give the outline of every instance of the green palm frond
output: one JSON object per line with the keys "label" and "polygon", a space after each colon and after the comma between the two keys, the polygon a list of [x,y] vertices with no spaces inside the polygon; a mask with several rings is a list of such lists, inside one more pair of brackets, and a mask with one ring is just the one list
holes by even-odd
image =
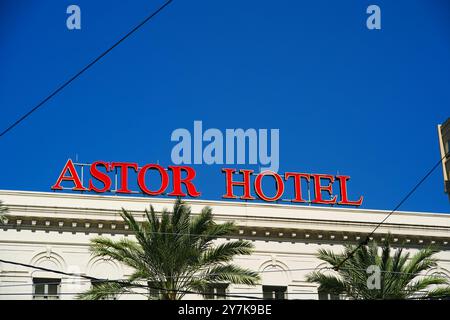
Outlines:
{"label": "green palm frond", "polygon": [[[148,289],[147,298],[178,299],[183,297],[186,291],[192,291],[200,293],[209,285],[214,282],[254,285],[261,279],[256,272],[231,264],[235,256],[252,254],[253,246],[249,241],[238,241],[226,242],[217,245],[213,242],[219,237],[228,235],[236,230],[236,226],[230,222],[219,224],[214,222],[211,207],[204,207],[198,216],[192,216],[190,207],[184,203],[181,199],[177,199],[171,212],[164,208],[158,215],[152,206],[144,214],[144,221],[137,221],[131,212],[123,209],[120,214],[134,236],[135,240],[124,238],[115,241],[101,236],[91,240],[90,250],[94,256],[115,260],[133,269],[132,273],[128,278],[128,283],[140,283],[157,284],[159,291]],[[131,288],[121,287],[113,283],[102,283],[97,285],[80,297],[87,299],[97,299],[108,297],[108,292],[116,289],[119,294]]]}
{"label": "green palm frond", "polygon": [[207,282],[204,278],[192,278],[186,287],[189,291],[200,292],[205,292],[207,289],[209,284],[208,280]]}
{"label": "green palm frond", "polygon": [[242,267],[236,265],[230,264],[220,265],[210,268],[207,273],[203,274],[202,277],[203,278],[210,283],[221,283],[225,282],[234,284],[255,285],[259,282],[260,278],[258,273]]}
{"label": "green palm frond", "polygon": [[89,290],[78,295],[76,299],[90,300],[112,299],[116,298],[123,293],[130,292],[126,287],[116,282],[102,282],[93,285]]}
{"label": "green palm frond", "polygon": [[306,278],[307,281],[319,284],[318,290],[321,291],[334,294],[340,294],[348,291],[344,282],[336,276],[332,275],[327,275],[319,271],[315,271],[307,275]]}
{"label": "green palm frond", "polygon": [[[437,266],[437,260],[432,256],[439,251],[435,248],[427,248],[420,250],[410,258],[410,253],[404,253],[402,249],[397,249],[392,255],[390,243],[391,237],[389,234],[380,248],[374,240],[360,247],[352,246],[345,246],[344,251],[340,254],[327,250],[322,249],[318,251],[317,257],[328,264],[331,269],[340,264],[338,272],[334,274],[326,274],[321,270],[313,272],[307,275],[307,281],[319,284],[319,290],[336,294],[343,293],[347,296],[356,299],[402,299],[416,297],[428,297],[432,294],[435,296],[447,292],[449,287],[447,278],[440,276],[421,276],[427,271]],[[373,276],[379,276],[379,286],[372,287],[368,280],[373,281]],[[366,272],[370,266],[375,266],[378,274]],[[341,263],[346,257],[349,257],[345,262]]]}
{"label": "green palm frond", "polygon": [[253,252],[254,247],[252,243],[248,241],[234,241],[221,244],[213,248],[207,250],[203,252],[200,262],[205,265],[222,263],[231,261],[236,255],[249,255]]}
{"label": "green palm frond", "polygon": [[426,298],[433,299],[439,299],[450,300],[450,288],[448,285],[447,287],[443,287],[437,288],[430,290],[426,296]]}
{"label": "green palm frond", "polygon": [[135,242],[128,239],[122,239],[118,241],[114,241],[110,239],[103,237],[98,237],[91,240],[90,250],[95,256],[100,257],[112,259],[123,263],[133,268],[139,268],[144,265],[143,256],[143,252],[140,246]]}
{"label": "green palm frond", "polygon": [[204,232],[208,230],[213,222],[212,217],[212,209],[209,207],[204,207],[201,211],[199,215],[191,220],[190,230],[192,234],[203,234]]}
{"label": "green palm frond", "polygon": [[445,278],[437,276],[426,276],[428,277],[423,277],[419,279],[415,280],[405,288],[405,292],[406,296],[415,296],[413,295],[419,292],[423,292],[429,288],[430,286],[437,285],[444,285],[448,284],[448,282]]}
{"label": "green palm frond", "polygon": [[437,265],[436,260],[431,257],[439,251],[436,248],[430,247],[421,250],[416,253],[411,259],[405,267],[404,270],[405,273],[416,274],[434,267]]}
{"label": "green palm frond", "polygon": [[[317,256],[319,259],[328,263],[332,266],[335,267],[340,264],[343,259],[342,260],[342,256],[335,254],[333,251],[324,249],[319,249],[317,255]],[[351,251],[350,249],[349,253]]]}

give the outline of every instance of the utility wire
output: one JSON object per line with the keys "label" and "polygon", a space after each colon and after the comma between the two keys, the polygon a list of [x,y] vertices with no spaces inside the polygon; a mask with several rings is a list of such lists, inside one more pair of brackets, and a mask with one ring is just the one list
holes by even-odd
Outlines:
{"label": "utility wire", "polygon": [[86,71],[96,63],[110,52],[122,42],[126,39],[150,20],[160,12],[174,0],[168,0],[161,6],[147,17],[121,38],[109,48],[92,61],[82,69],[61,85],[49,95],[30,110],[5,129],[0,133],[0,138],[19,124],[45,104],[48,101],[56,95],[73,81]]}
{"label": "utility wire", "polygon": [[[35,266],[23,263],[0,259],[0,262],[39,270],[75,277],[79,277],[87,279],[98,282],[107,282],[116,283],[123,286],[125,288],[130,287],[135,288],[139,288],[152,289],[160,291],[181,293],[186,294],[196,294],[207,295],[211,293],[205,292],[200,292],[187,290],[177,289],[173,289],[173,290],[165,288],[156,287],[148,285],[139,284],[128,281],[114,280],[102,279],[94,277],[81,274],[70,273],[62,271],[47,268],[43,267]],[[251,299],[262,299],[259,297],[245,295],[225,294],[217,293],[213,294],[217,296],[228,297],[233,297]]]}
{"label": "utility wire", "polygon": [[[231,297],[248,298],[248,296],[242,295],[238,293],[228,293],[224,294],[212,293],[202,293],[192,292],[191,294],[201,295],[222,296],[227,297]],[[28,292],[17,292],[15,293],[0,293],[0,296],[19,295],[26,295],[28,296],[32,294]],[[309,295],[318,293],[316,292],[301,292],[299,293],[286,293],[287,296],[296,295]],[[81,293],[79,292],[61,292],[57,294],[60,295],[77,295]],[[139,293],[135,292],[123,292],[125,293],[120,293],[120,295],[127,294],[139,295]],[[49,297],[53,296],[49,294],[48,295],[42,294],[36,294],[32,296],[51,296]],[[247,293],[246,291],[246,294],[261,294],[264,292],[251,292]],[[256,297],[250,297],[253,299],[261,299],[261,298],[254,296]],[[181,292],[179,291],[177,290],[177,292]]]}
{"label": "utility wire", "polygon": [[[122,281],[127,281],[127,279],[116,279],[112,280],[104,279],[99,280],[101,281],[91,280],[75,280],[69,281],[47,282],[41,282],[38,284],[75,284],[89,282],[99,282]],[[262,273],[285,272],[311,271],[315,271],[325,269],[333,269],[329,267],[324,267],[322,268],[308,268],[290,269],[286,269],[255,271],[255,273],[262,274]],[[34,283],[17,283],[12,284],[0,285],[0,288],[11,287],[27,286],[34,285]],[[173,277],[166,277],[167,279],[176,278],[182,279],[188,276],[182,277],[171,276]],[[74,274],[74,277],[81,277],[81,274]],[[211,276],[220,275],[216,273],[210,273]],[[201,276],[194,275],[192,278],[196,278]]]}
{"label": "utility wire", "polygon": [[[265,273],[280,272],[290,272],[307,271],[330,270],[335,270],[331,267],[324,267],[320,268],[308,268],[290,269],[286,269],[255,271],[259,274]],[[93,280],[73,280],[71,281],[43,282],[39,282],[39,284],[45,284],[49,285],[56,284],[72,284],[76,285],[82,283],[86,283],[97,282]],[[379,272],[388,274],[411,275],[415,275],[419,277],[433,276],[433,274],[429,275],[425,274],[419,274],[408,272],[396,271],[380,270]],[[12,284],[0,285],[0,288],[13,287],[21,287],[25,286],[36,285],[33,283],[14,283]],[[354,268],[340,268],[340,270],[355,271],[366,271],[366,269],[352,267]],[[439,274],[438,277],[446,278],[450,280],[450,275],[443,274]],[[127,281],[127,279],[116,279],[112,281]],[[107,282],[111,280],[102,280],[102,282]],[[77,273],[76,277],[80,277]],[[212,275],[219,275],[217,274],[209,274]],[[183,278],[182,276],[177,278]],[[169,278],[174,278],[172,277],[166,277]]]}
{"label": "utility wire", "polygon": [[[74,277],[78,277],[87,279],[93,282],[117,282],[121,283],[128,282],[127,280],[116,280],[102,279],[94,277],[81,274],[71,273],[61,271],[47,268],[43,267],[35,266],[23,263],[8,260],[0,259],[0,262],[8,264],[16,265],[28,268],[32,268],[48,272]],[[255,273],[285,272],[283,271],[310,271],[317,270],[317,268],[298,268],[300,269],[278,270],[264,270]],[[6,285],[1,287],[6,287],[15,286],[17,285]],[[16,286],[28,285],[32,285],[30,284],[19,284]],[[152,288],[159,290],[162,288]],[[218,274],[209,274],[212,275],[220,275]],[[324,267],[319,269],[325,269]],[[162,290],[166,290],[163,287]],[[149,287],[148,285],[144,287]]]}
{"label": "utility wire", "polygon": [[386,215],[386,217],[376,225],[376,227],[368,234],[364,240],[360,242],[358,246],[347,255],[347,257],[342,260],[335,268],[336,271],[338,271],[340,267],[358,251],[362,246],[367,245],[370,240],[370,238],[375,232],[394,212],[398,210],[401,206],[419,187],[434,171],[438,167],[440,166],[443,160],[447,158],[450,154],[450,152],[448,152],[434,165],[416,185],[410,190],[390,213]]}
{"label": "utility wire", "polygon": [[[367,235],[364,241],[360,242],[358,246],[340,262],[337,266],[333,268],[336,271],[338,271],[342,265],[344,263],[353,256],[358,249],[367,244],[370,240],[370,238],[381,225],[409,198],[418,188],[434,171],[450,153],[449,152],[441,158],[413,188],[399,203],[382,221],[378,223],[376,227]],[[33,266],[16,262],[3,260],[0,259],[0,262],[8,263],[28,267],[44,270],[45,271],[57,273],[70,276],[78,276],[92,280],[101,281],[109,281],[105,279],[100,279],[84,275],[79,275],[40,267]],[[183,235],[199,236],[203,236],[207,237],[209,235],[197,234],[185,234]],[[174,233],[156,232],[163,234],[172,234]],[[167,5],[172,0],[171,0],[165,4]],[[270,270],[266,272],[272,272]],[[162,7],[161,6],[160,11]]]}
{"label": "utility wire", "polygon": [[[49,272],[83,278],[88,279],[93,282],[110,282],[117,283],[125,287],[129,287],[151,289],[162,291],[182,293],[186,294],[207,295],[212,293],[206,292],[199,292],[187,290],[172,290],[164,288],[154,287],[149,285],[135,284],[128,281],[101,279],[85,275],[65,272],[42,267],[1,259],[0,262],[10,264],[36,269]],[[227,293],[223,294],[219,293],[215,293],[212,295],[219,297],[231,297],[253,299],[261,299],[260,297],[252,296],[248,296],[248,294],[260,294],[260,292],[254,293],[249,293],[247,292],[243,294],[235,293]],[[5,295],[28,295],[31,293],[0,293],[0,296]],[[145,293],[135,292],[131,290],[127,289],[127,291],[119,294],[134,294],[141,295]],[[296,292],[294,293],[288,293],[288,295],[314,294],[316,292]],[[393,273],[412,274],[410,273],[387,271],[383,271],[382,272]],[[71,295],[80,294],[80,292],[70,293],[61,293],[62,294]],[[61,282],[49,282],[48,284],[61,284]],[[416,297],[419,299],[432,299],[425,297]],[[450,298],[444,295],[436,298]],[[324,267],[320,269],[333,269],[328,267]],[[426,291],[422,290],[417,292],[429,293]],[[303,270],[310,270],[311,268],[300,269]],[[355,270],[365,270],[363,269],[353,268]],[[33,284],[22,284],[25,285],[35,285]],[[348,270],[353,269],[351,268],[345,268]],[[0,286],[1,287],[8,287],[8,286]],[[10,287],[15,285],[10,285]],[[411,299],[416,299],[415,297]]]}
{"label": "utility wire", "polygon": [[[379,270],[380,273],[394,274],[405,275],[415,275],[418,277],[430,277],[435,276],[437,275],[429,274],[418,274],[410,272],[395,271],[383,270]],[[365,271],[368,269],[356,268],[352,268],[340,268],[340,270],[355,271]],[[450,280],[450,275],[443,274],[439,274],[438,277],[446,278]],[[333,270],[334,270],[334,268],[328,267],[328,269]]]}

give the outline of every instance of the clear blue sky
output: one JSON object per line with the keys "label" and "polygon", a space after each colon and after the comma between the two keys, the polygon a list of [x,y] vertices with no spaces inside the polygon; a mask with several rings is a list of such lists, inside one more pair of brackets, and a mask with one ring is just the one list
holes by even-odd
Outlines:
{"label": "clear blue sky", "polygon": [[[205,128],[280,128],[280,172],[292,171],[347,174],[351,176],[350,188],[352,196],[365,195],[364,208],[392,209],[399,201],[439,158],[436,126],[450,116],[450,6],[447,0],[359,1],[176,1],[19,126],[0,139],[0,189],[49,191],[67,158],[77,155],[81,161],[133,161],[141,164],[159,161],[163,165],[170,165],[171,133],[176,128],[192,128],[193,120],[202,120]],[[3,129],[112,44],[162,2],[150,0],[142,1],[3,1],[0,6],[0,129]],[[438,169],[401,209],[418,211],[449,212],[450,205],[443,191],[442,170]],[[198,172],[197,184],[205,199],[219,199],[224,191],[224,179],[219,166],[195,166]],[[380,5],[382,14],[382,30],[370,31],[365,27],[366,7],[371,4]],[[66,28],[66,7],[71,4],[80,5],[82,13],[82,30],[70,31]]]}

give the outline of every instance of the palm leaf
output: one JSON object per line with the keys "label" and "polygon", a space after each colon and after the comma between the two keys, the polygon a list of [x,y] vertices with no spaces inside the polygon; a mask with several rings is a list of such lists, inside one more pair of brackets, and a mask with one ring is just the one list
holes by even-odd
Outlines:
{"label": "palm leaf", "polygon": [[[436,248],[426,248],[419,251],[410,258],[410,253],[403,253],[403,249],[397,249],[391,256],[390,234],[380,248],[374,240],[360,247],[350,246],[345,246],[343,253],[337,254],[329,250],[319,249],[316,256],[334,268],[339,265],[340,267],[336,275],[326,274],[322,271],[316,271],[307,275],[307,281],[317,283],[321,291],[338,294],[343,293],[347,296],[356,299],[401,299],[419,296],[420,297],[436,296],[445,293],[448,287],[448,280],[444,277],[436,275],[423,277],[421,274],[437,266],[437,260],[432,256],[437,252]],[[378,271],[373,276],[379,276],[380,287],[371,288],[367,280],[372,280],[372,275],[367,273],[368,267],[375,266]],[[344,263],[341,262],[346,259]]]}
{"label": "palm leaf", "polygon": [[78,299],[87,300],[92,300],[111,299],[116,298],[120,295],[130,291],[126,287],[122,285],[117,282],[104,282],[98,283],[93,285],[88,291],[82,293],[77,296]]}
{"label": "palm leaf", "polygon": [[134,270],[125,283],[100,283],[79,297],[85,299],[100,299],[130,291],[133,284],[147,283],[157,287],[157,291],[149,289],[146,294],[147,298],[180,299],[185,295],[186,291],[193,290],[200,293],[208,285],[215,282],[221,282],[252,285],[256,284],[260,279],[258,274],[248,269],[237,266],[231,263],[236,256],[252,254],[253,246],[249,241],[234,241],[215,245],[213,241],[219,237],[229,235],[237,229],[233,223],[218,224],[214,222],[211,207],[204,207],[199,215],[192,217],[190,207],[184,203],[181,199],[177,199],[171,212],[164,208],[158,215],[152,206],[144,212],[144,221],[138,222],[132,214],[124,209],[119,213],[135,237],[136,241],[125,238],[118,240],[113,240],[103,237],[92,238],[90,249],[93,255],[107,259],[111,259],[130,267]]}
{"label": "palm leaf", "polygon": [[241,267],[236,265],[230,264],[225,265],[221,265],[210,268],[207,273],[200,276],[210,283],[225,282],[236,284],[255,285],[259,282],[260,278],[258,273]]}

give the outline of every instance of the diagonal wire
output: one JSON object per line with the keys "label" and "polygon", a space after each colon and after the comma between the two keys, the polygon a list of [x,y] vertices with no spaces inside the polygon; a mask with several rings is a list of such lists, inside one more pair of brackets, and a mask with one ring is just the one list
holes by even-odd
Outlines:
{"label": "diagonal wire", "polygon": [[[102,279],[86,275],[66,272],[27,264],[8,260],[0,259],[0,262],[24,267],[31,268],[48,272],[75,277],[79,277],[83,278],[88,279],[94,282],[107,282],[116,283],[123,286],[125,288],[140,288],[151,289],[168,292],[174,292],[186,294],[209,294],[205,292],[200,292],[188,290],[181,290],[177,289],[172,290],[170,289],[135,283],[129,281],[117,280]],[[230,297],[252,299],[261,300],[262,298],[254,296],[243,295],[233,294],[227,294],[215,293],[216,296],[225,297]]]}
{"label": "diagonal wire", "polygon": [[66,81],[45,98],[35,106],[9,126],[0,133],[0,138],[19,124],[45,104],[45,103],[51,99],[82,74],[90,68],[101,59],[105,56],[126,39],[145,24],[160,12],[174,0],[168,0],[155,11],[153,12],[126,34],[116,42],[109,48],[88,64],[82,69]]}
{"label": "diagonal wire", "polygon": [[[126,288],[139,288],[152,289],[169,292],[173,292],[189,294],[199,294],[204,295],[210,293],[185,290],[173,290],[135,283],[124,280],[114,280],[102,279],[85,275],[65,272],[48,268],[35,266],[18,262],[0,259],[0,262],[26,267],[59,274],[78,277],[87,279],[94,283],[109,282],[117,283],[124,286]],[[248,296],[249,292],[244,294],[240,293],[227,293],[223,294],[219,293],[214,293],[215,296],[220,297],[229,297],[253,299],[261,299],[260,297],[252,296]],[[0,295],[29,295],[29,293],[0,293]],[[297,293],[290,293],[290,295],[312,294],[316,292],[299,292]],[[142,293],[133,291],[129,289],[124,294],[144,294]],[[9,287],[27,285],[34,285],[32,284],[22,284],[18,285],[0,286],[1,287]],[[302,269],[290,269],[291,271],[296,270],[310,270],[314,268],[306,268]],[[327,269],[331,270],[333,268],[323,267],[320,269]],[[449,298],[448,296],[444,295],[438,298]],[[79,294],[79,292],[75,293],[63,293],[66,294]],[[408,274],[410,273],[396,272],[402,274]],[[363,270],[365,269],[360,269],[354,268],[354,270]],[[54,284],[59,284],[62,282],[54,282]],[[428,292],[423,290],[419,292]],[[389,270],[385,272],[391,273]],[[253,294],[259,294],[258,292]],[[425,299],[423,296],[421,299]],[[49,282],[48,284],[53,284]]]}
{"label": "diagonal wire", "polygon": [[348,254],[334,269],[338,271],[340,267],[358,251],[362,246],[367,245],[370,240],[370,238],[381,225],[396,211],[400,208],[403,203],[407,201],[407,200],[434,171],[438,167],[442,164],[443,160],[450,156],[450,152],[447,152],[425,175],[402,199],[391,212],[389,212],[383,220],[379,222],[371,232],[366,236],[364,240],[359,243],[357,247]]}

